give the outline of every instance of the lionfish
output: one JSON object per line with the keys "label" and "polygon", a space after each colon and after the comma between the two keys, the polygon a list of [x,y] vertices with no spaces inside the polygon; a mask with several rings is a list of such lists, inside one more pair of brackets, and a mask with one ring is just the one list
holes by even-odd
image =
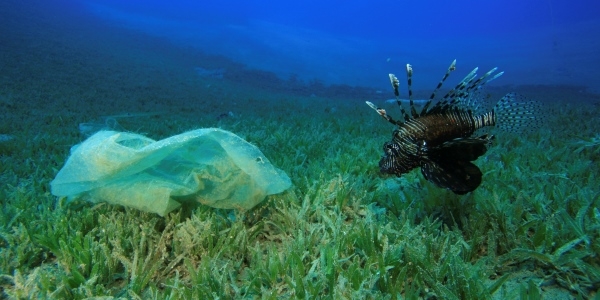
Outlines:
{"label": "lionfish", "polygon": [[454,60],[420,112],[416,111],[412,95],[412,78],[413,70],[410,64],[406,64],[410,115],[403,107],[399,98],[399,81],[393,73],[388,75],[404,120],[398,121],[393,119],[381,108],[368,101],[366,103],[387,121],[398,126],[393,132],[391,141],[386,142],[383,147],[384,155],[379,162],[380,172],[400,176],[419,166],[425,179],[440,187],[461,195],[473,191],[482,183],[482,172],[472,161],[485,154],[495,136],[486,134],[476,135],[477,130],[487,126],[495,126],[508,131],[514,131],[536,125],[537,120],[535,113],[537,106],[535,102],[521,101],[515,93],[508,93],[498,101],[491,111],[481,114],[476,114],[478,90],[487,83],[501,76],[503,72],[495,73],[498,68],[494,68],[479,78],[476,73],[477,67],[434,105],[430,106],[444,82],[455,69],[456,60]]}

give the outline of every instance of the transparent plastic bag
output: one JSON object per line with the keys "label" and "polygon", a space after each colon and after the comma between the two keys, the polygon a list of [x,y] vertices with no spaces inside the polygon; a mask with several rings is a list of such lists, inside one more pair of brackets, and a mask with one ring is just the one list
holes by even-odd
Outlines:
{"label": "transparent plastic bag", "polygon": [[183,201],[195,201],[216,208],[248,210],[264,200],[266,196],[282,192],[292,186],[289,177],[282,171],[274,167],[258,148],[250,144],[233,133],[215,128],[209,128],[190,131],[158,141],[134,133],[110,131],[99,131],[80,144],[73,147],[70,156],[51,184],[52,195],[74,198],[83,198],[93,202],[105,202],[122,205],[156,213],[162,216],[179,207]]}

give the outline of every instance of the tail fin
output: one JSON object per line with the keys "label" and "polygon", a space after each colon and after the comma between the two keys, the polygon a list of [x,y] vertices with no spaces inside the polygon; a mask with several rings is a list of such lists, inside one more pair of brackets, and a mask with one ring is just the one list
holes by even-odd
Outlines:
{"label": "tail fin", "polygon": [[510,132],[520,132],[532,129],[538,128],[540,124],[540,120],[539,112],[540,108],[539,104],[533,101],[528,101],[523,97],[514,93],[509,93],[500,99],[493,109],[492,114],[494,116],[495,126]]}

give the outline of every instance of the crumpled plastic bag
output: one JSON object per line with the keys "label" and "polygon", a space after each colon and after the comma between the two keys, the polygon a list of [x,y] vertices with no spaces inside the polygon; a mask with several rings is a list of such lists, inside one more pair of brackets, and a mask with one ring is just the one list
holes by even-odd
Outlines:
{"label": "crumpled plastic bag", "polygon": [[99,131],[80,144],[72,147],[70,156],[51,184],[52,195],[65,196],[71,199],[81,197],[93,202],[106,202],[135,208],[148,212],[153,212],[162,216],[179,207],[183,201],[195,201],[216,208],[248,210],[264,200],[267,195],[280,193],[292,186],[289,177],[282,171],[274,167],[258,148],[230,132],[214,128],[207,128],[190,131],[158,141],[134,133],[110,131]]}

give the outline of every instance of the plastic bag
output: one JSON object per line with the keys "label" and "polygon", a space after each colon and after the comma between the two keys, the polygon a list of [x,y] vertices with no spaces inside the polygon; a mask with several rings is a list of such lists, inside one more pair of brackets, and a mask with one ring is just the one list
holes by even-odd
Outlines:
{"label": "plastic bag", "polygon": [[70,156],[51,184],[52,195],[72,198],[81,197],[93,202],[105,202],[122,205],[156,213],[162,216],[179,207],[182,201],[195,201],[216,208],[248,210],[264,200],[266,196],[282,192],[291,186],[291,181],[285,173],[272,165],[259,149],[231,132],[213,128],[190,131],[158,141],[153,140],[141,135],[127,132],[99,131],[80,144],[73,147]]}

